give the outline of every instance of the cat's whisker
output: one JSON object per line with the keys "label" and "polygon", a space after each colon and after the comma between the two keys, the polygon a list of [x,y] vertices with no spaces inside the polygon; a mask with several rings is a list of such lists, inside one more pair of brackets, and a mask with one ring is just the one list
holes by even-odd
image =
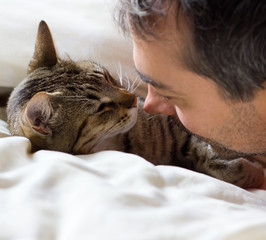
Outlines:
{"label": "cat's whisker", "polygon": [[84,98],[78,98],[80,99],[73,98],[71,99],[65,99],[68,101],[88,101],[88,99]]}
{"label": "cat's whisker", "polygon": [[119,129],[122,127],[120,126],[124,124],[120,122],[118,122],[118,123],[106,130],[102,135],[102,136],[97,139],[97,141],[96,145],[99,145],[105,141],[107,135],[110,135],[108,134],[113,133],[113,129]]}
{"label": "cat's whisker", "polygon": [[122,87],[123,85],[123,77],[121,64],[122,63],[118,62],[118,68],[115,70],[117,70],[117,74],[119,79],[119,81]]}
{"label": "cat's whisker", "polygon": [[152,115],[146,119],[149,121],[153,120],[159,117],[159,115],[155,114],[153,115]]}
{"label": "cat's whisker", "polygon": [[132,91],[135,87],[135,80],[133,81],[131,81],[131,85],[129,91],[132,92]]}
{"label": "cat's whisker", "polygon": [[108,134],[112,133],[113,129],[116,128],[120,128],[121,123],[119,123],[115,125],[108,129],[107,128],[107,132],[106,130],[105,132],[97,141],[96,145],[100,145],[101,144],[105,141],[106,137],[106,135],[110,135]]}
{"label": "cat's whisker", "polygon": [[57,96],[55,97],[62,98],[63,98],[67,100],[68,101],[89,101],[91,100],[83,96]]}
{"label": "cat's whisker", "polygon": [[138,88],[142,82],[142,81],[137,78],[139,77],[136,77],[134,81],[134,83],[138,81],[138,82],[135,88],[131,90],[133,91],[130,92],[134,93]]}
{"label": "cat's whisker", "polygon": [[86,102],[78,109],[78,113],[82,112],[87,104],[87,102]]}
{"label": "cat's whisker", "polygon": [[61,98],[70,98],[83,99],[88,99],[83,96],[56,96],[54,97]]}
{"label": "cat's whisker", "polygon": [[89,100],[87,99],[69,99],[66,101],[71,102],[86,102]]}
{"label": "cat's whisker", "polygon": [[131,87],[131,83],[129,78],[127,76],[125,77],[127,81],[127,86],[126,90],[130,92]]}
{"label": "cat's whisker", "polygon": [[[125,76],[123,77],[122,69],[121,64],[122,63],[118,62],[118,68],[120,69],[117,69],[117,72],[120,84],[121,84],[121,86],[125,87],[126,90],[131,92],[131,89],[134,88],[134,82],[132,86],[130,79],[129,80],[128,76]],[[126,86],[124,83],[124,78],[126,81]]]}
{"label": "cat's whisker", "polygon": [[90,104],[91,100],[89,99],[83,99],[81,100],[86,102],[80,106],[77,111],[78,111],[79,114],[81,112]]}

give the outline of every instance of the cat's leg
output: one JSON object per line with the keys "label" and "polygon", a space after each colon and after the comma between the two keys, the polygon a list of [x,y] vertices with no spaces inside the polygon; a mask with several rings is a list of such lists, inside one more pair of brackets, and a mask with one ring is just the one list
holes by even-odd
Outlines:
{"label": "cat's leg", "polygon": [[203,171],[207,174],[216,178],[233,184],[243,188],[258,188],[263,184],[264,180],[264,174],[262,166],[256,162],[252,162],[246,159],[242,158],[237,158],[239,159],[229,160],[214,159],[206,160],[201,167]]}
{"label": "cat's leg", "polygon": [[244,158],[240,158],[229,160],[225,160],[218,157],[213,151],[209,145],[195,137],[190,138],[190,147],[191,149],[189,153],[185,158],[192,163],[192,169],[206,174],[214,177],[221,180],[228,182],[243,188],[258,188],[263,184],[264,180],[264,174],[262,166],[256,162],[252,162]]}

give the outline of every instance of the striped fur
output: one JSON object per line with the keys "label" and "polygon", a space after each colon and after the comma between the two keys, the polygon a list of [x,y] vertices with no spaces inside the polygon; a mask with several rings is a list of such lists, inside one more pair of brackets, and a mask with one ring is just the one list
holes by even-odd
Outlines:
{"label": "striped fur", "polygon": [[91,61],[81,62],[64,61],[57,58],[50,33],[46,24],[42,22],[40,26],[36,44],[34,57],[29,66],[29,74],[15,89],[9,99],[7,110],[8,121],[10,130],[13,135],[25,136],[31,140],[34,151],[41,149],[56,150],[76,154],[86,154],[106,150],[116,150],[136,154],[156,165],[163,164],[179,166],[198,171],[245,188],[252,187],[260,187],[264,178],[261,166],[242,158],[228,161],[219,159],[209,146],[184,130],[180,124],[172,117],[163,115],[150,115],[143,111],[143,100],[139,98],[137,106],[135,96],[121,87],[119,83],[113,78],[105,68]]}

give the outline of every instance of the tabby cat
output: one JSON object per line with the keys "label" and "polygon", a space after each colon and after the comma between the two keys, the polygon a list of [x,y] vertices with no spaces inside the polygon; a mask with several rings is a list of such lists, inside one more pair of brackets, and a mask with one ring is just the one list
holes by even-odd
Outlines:
{"label": "tabby cat", "polygon": [[34,151],[41,149],[55,150],[75,154],[82,154],[91,153],[103,150],[115,150],[132,153],[139,155],[156,165],[161,164],[175,165],[198,171],[245,188],[261,186],[264,176],[261,166],[241,158],[229,161],[219,159],[211,150],[209,146],[184,130],[174,118],[160,114],[153,117],[143,111],[143,101],[125,89],[113,78],[105,68],[92,61],[74,62],[70,60],[66,61],[58,58],[56,52],[51,34],[46,23],[42,21],[39,26],[33,59],[29,64],[27,77],[15,88],[10,97],[7,108],[8,121],[10,130],[13,135],[25,136],[31,140]]}

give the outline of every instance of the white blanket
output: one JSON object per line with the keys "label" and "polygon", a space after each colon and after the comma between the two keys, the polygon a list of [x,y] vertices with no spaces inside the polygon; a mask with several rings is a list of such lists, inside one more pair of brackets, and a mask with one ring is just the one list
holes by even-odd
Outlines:
{"label": "white blanket", "polygon": [[31,154],[30,149],[31,145],[28,139],[21,137],[11,137],[6,127],[6,122],[0,121],[0,239],[34,240],[38,239],[80,240],[84,239],[99,240],[111,239],[118,240],[145,240],[202,239],[206,240],[233,239],[266,239],[266,191],[261,189],[247,191],[232,185],[201,174],[177,167],[169,166],[154,166],[138,156],[112,151],[99,152],[95,154],[78,156],[52,151],[41,151]]}

